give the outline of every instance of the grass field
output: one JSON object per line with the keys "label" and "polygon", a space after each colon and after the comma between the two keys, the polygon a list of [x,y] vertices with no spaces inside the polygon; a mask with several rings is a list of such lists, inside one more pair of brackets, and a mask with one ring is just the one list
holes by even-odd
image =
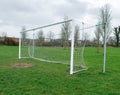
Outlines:
{"label": "grass field", "polygon": [[[97,54],[95,48],[85,48],[85,62],[87,65],[89,69],[85,71],[79,72],[73,75],[69,75],[69,68],[67,65],[59,64],[53,64],[45,62],[41,62],[37,60],[31,59],[23,59],[19,60],[18,57],[18,47],[8,46],[1,46],[0,49],[0,95],[120,95],[120,48],[113,48],[111,47],[107,48],[107,56],[106,73],[102,74],[103,56],[103,50],[101,47],[100,51],[101,52]],[[27,68],[12,68],[11,65],[17,63],[28,63],[33,65],[33,67]]]}

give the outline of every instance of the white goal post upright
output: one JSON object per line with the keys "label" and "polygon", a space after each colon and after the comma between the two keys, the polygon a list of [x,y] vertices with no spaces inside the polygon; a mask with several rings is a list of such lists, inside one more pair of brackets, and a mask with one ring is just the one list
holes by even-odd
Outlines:
{"label": "white goal post upright", "polygon": [[104,59],[103,64],[103,73],[105,73],[106,69],[106,24],[105,22],[103,28],[104,26],[104,58],[103,61]]}
{"label": "white goal post upright", "polygon": [[34,38],[35,34],[33,32],[33,40],[32,47],[33,45],[32,50],[32,56],[34,59]]}
{"label": "white goal post upright", "polygon": [[70,64],[70,74],[71,74],[75,73],[73,71],[73,66],[74,62],[73,64],[74,60],[74,30],[72,30],[71,39],[71,51]]}
{"label": "white goal post upright", "polygon": [[20,31],[19,43],[19,49],[18,54],[18,58],[21,59],[21,33]]}

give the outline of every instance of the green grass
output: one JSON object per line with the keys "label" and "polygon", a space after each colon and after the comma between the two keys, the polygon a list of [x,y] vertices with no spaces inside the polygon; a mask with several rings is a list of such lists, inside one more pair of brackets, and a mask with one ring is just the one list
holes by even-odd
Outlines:
{"label": "green grass", "polygon": [[[100,53],[97,54],[95,48],[85,48],[85,62],[89,68],[89,69],[85,71],[79,72],[73,75],[69,75],[69,68],[67,65],[59,64],[53,64],[45,62],[41,62],[37,60],[29,59],[23,59],[19,60],[18,57],[18,47],[6,46],[1,46],[0,49],[0,95],[120,95],[120,67],[120,48],[113,48],[111,47],[107,48],[107,58],[106,69],[106,73],[102,74],[103,56],[103,50],[104,49],[100,48]],[[27,68],[12,68],[9,66],[16,63],[29,63],[34,65],[33,67]]]}

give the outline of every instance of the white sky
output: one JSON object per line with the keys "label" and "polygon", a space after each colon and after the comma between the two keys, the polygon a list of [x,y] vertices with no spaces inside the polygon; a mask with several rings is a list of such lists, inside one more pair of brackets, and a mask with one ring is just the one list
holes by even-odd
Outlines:
{"label": "white sky", "polygon": [[91,25],[95,25],[97,22],[100,10],[101,7],[107,3],[109,3],[110,7],[111,7],[112,25],[112,26],[116,26],[120,25],[120,7],[119,9],[120,0],[0,0],[0,35],[2,35],[2,32],[6,32],[7,34],[7,36],[18,37],[21,30],[21,27],[24,26],[28,29],[56,22],[61,21],[63,21],[64,16],[68,16],[70,18],[74,19],[78,19],[82,22],[84,22]]}

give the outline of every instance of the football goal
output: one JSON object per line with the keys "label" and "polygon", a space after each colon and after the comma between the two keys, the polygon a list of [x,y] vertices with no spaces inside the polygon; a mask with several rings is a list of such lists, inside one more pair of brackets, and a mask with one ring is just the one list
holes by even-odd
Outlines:
{"label": "football goal", "polygon": [[38,60],[52,63],[65,64],[69,66],[70,68],[70,74],[76,73],[76,72],[84,70],[87,70],[87,66],[85,64],[84,59],[84,55],[85,39],[82,39],[82,31],[80,30],[81,24],[71,19],[69,20],[67,20],[51,24],[46,25],[39,27],[34,28],[26,30],[24,30],[20,33],[19,44],[19,59],[24,58],[32,58]]}

